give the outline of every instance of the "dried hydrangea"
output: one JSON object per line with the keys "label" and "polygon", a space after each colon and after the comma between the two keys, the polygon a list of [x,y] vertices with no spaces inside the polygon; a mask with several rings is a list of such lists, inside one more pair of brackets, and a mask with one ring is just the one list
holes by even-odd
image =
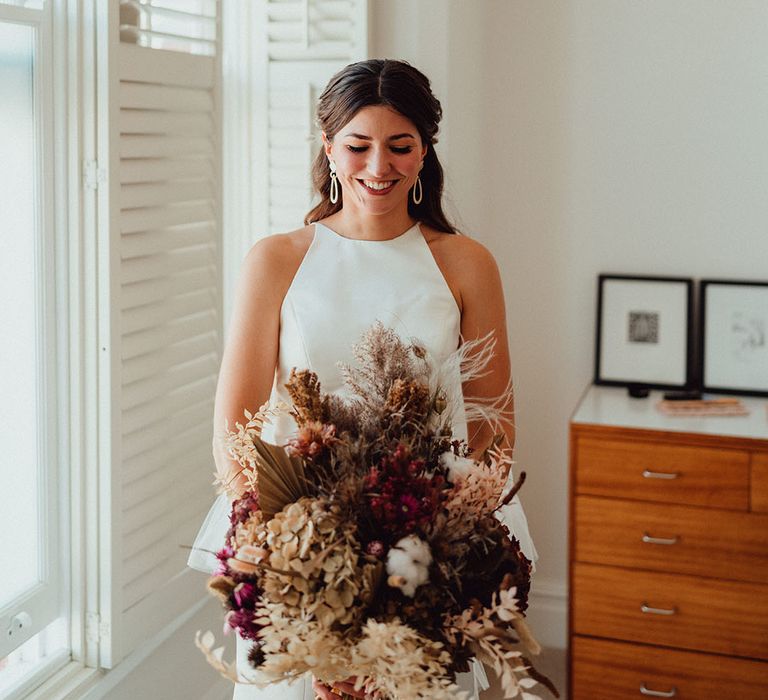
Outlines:
{"label": "dried hydrangea", "polygon": [[284,605],[283,614],[317,620],[328,629],[335,624],[348,625],[358,617],[373,593],[367,589],[364,569],[378,566],[360,557],[361,548],[350,525],[340,516],[339,508],[321,499],[303,498],[287,507],[264,525],[265,534],[262,539],[263,562],[268,565],[261,578],[266,601]]}

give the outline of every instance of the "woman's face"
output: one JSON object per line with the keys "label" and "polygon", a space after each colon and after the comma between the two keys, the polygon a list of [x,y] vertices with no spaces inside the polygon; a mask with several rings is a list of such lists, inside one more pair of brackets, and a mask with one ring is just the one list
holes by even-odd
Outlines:
{"label": "woman's face", "polygon": [[420,170],[427,148],[422,142],[420,135],[414,124],[401,114],[386,106],[369,106],[360,110],[335,136],[331,143],[323,133],[326,154],[335,164],[344,207],[358,208],[365,213],[380,215],[395,211],[406,211],[410,191]]}

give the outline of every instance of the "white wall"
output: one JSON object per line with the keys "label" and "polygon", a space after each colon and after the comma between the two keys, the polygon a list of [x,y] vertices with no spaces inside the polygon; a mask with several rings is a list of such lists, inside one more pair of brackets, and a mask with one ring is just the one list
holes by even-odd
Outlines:
{"label": "white wall", "polygon": [[567,420],[585,386],[591,381],[596,275],[601,272],[768,279],[768,4],[759,0],[668,0],[652,3],[633,0],[420,0],[373,0],[372,56],[406,58],[429,75],[446,111],[438,150],[448,174],[449,209],[465,231],[488,245],[500,263],[505,287],[518,412],[518,465],[529,472],[523,498],[541,558],[534,588],[543,594],[531,623],[544,643],[564,644],[567,558]]}

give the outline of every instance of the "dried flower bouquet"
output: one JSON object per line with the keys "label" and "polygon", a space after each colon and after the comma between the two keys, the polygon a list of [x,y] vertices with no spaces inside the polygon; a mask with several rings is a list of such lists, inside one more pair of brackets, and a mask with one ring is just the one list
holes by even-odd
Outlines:
{"label": "dried flower bouquet", "polygon": [[[464,344],[439,366],[418,343],[406,344],[396,333],[377,322],[354,349],[359,366],[342,368],[351,399],[323,393],[315,373],[293,370],[287,386],[298,431],[285,447],[267,444],[258,437],[271,411],[266,407],[226,434],[229,450],[248,476],[249,492],[233,503],[226,543],[217,556],[221,565],[208,584],[227,609],[226,624],[251,643],[249,679],[258,685],[294,679],[308,673],[328,683],[355,675],[373,695],[394,700],[462,698],[455,681],[456,672],[468,671],[473,656],[496,671],[506,698],[537,699],[529,690],[539,682],[557,696],[553,683],[535,670],[527,655],[540,651],[525,622],[531,565],[513,536],[494,514],[521,486],[524,474],[509,494],[502,496],[511,459],[494,445],[477,460],[470,457],[468,445],[451,434],[452,413],[444,386],[453,371],[464,380],[483,375],[495,345],[488,337]],[[466,418],[482,417],[498,423],[512,403],[510,390],[496,401],[466,401]],[[244,682],[208,632],[196,639],[211,664],[232,681]]]}

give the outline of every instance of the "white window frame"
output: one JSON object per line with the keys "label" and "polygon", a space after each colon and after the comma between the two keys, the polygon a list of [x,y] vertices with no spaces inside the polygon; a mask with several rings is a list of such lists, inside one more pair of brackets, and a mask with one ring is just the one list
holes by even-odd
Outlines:
{"label": "white window frame", "polygon": [[42,10],[0,4],[0,23],[32,27],[35,32],[35,63],[33,77],[33,102],[35,126],[35,174],[39,208],[36,218],[36,266],[39,275],[37,293],[43,311],[36,320],[38,342],[47,350],[38,360],[39,377],[37,391],[38,416],[43,424],[43,432],[36,451],[39,457],[38,469],[38,484],[42,486],[38,494],[39,528],[44,542],[40,552],[42,581],[0,609],[0,657],[3,657],[40,632],[61,614],[63,606],[62,593],[66,580],[64,551],[67,545],[62,541],[59,514],[59,489],[65,464],[58,439],[61,387],[65,372],[60,372],[56,361],[61,345],[60,329],[57,322],[62,293],[55,276],[57,268],[54,221],[53,130],[52,97],[51,5],[47,3]]}
{"label": "white window frame", "polygon": [[41,143],[46,143],[43,172],[46,180],[43,211],[46,259],[46,299],[56,299],[55,308],[48,313],[55,332],[56,346],[44,385],[55,388],[56,417],[52,420],[50,454],[58,463],[58,480],[50,480],[49,500],[60,508],[54,522],[63,543],[58,552],[62,575],[58,583],[59,613],[68,619],[69,650],[46,659],[4,696],[5,700],[50,700],[76,697],[99,680],[99,642],[102,630],[99,611],[99,584],[100,524],[98,431],[98,243],[96,238],[97,192],[100,176],[96,160],[96,9],[80,0],[47,0],[42,11],[0,4],[0,21],[42,25],[38,40],[43,90],[35,93],[36,105],[41,114]]}
{"label": "white window frame", "polygon": [[[70,533],[71,548],[63,555],[70,565],[71,582],[65,596],[69,605],[70,653],[29,676],[6,700],[68,700],[104,697],[201,606],[197,605],[125,659],[112,626],[118,596],[113,588],[113,540],[115,521],[121,507],[113,483],[114,436],[119,434],[109,380],[119,359],[119,339],[110,323],[113,285],[118,283],[119,250],[110,238],[119,233],[116,188],[120,183],[108,176],[118,155],[117,102],[109,87],[115,83],[116,57],[120,47],[117,33],[119,0],[48,0],[52,28],[56,190],[55,195],[58,276],[57,281],[67,303],[57,320],[63,343],[58,365],[68,368],[69,382],[60,393],[61,427],[59,445],[69,464],[61,500],[69,505],[62,514],[61,529]],[[209,600],[201,588],[201,603]],[[119,668],[107,671],[119,662]]]}

